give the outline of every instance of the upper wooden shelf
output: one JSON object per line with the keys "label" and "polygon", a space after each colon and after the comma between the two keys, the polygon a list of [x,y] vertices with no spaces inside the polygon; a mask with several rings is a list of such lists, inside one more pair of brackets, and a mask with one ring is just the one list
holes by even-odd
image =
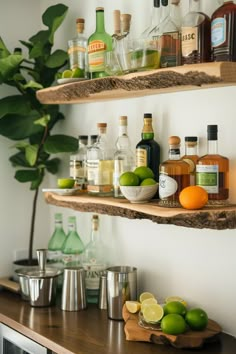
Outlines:
{"label": "upper wooden shelf", "polygon": [[122,76],[113,76],[96,79],[63,84],[40,90],[37,93],[37,97],[40,102],[44,104],[60,104],[83,103],[119,99],[140,97],[150,95],[180,91],[201,89],[203,88],[228,86],[236,84],[236,62],[216,62],[212,63],[206,63],[190,65],[186,65],[177,67],[134,73]]}
{"label": "upper wooden shelf", "polygon": [[158,206],[158,202],[154,200],[145,204],[133,204],[125,199],[121,199],[100,197],[92,197],[84,194],[75,196],[62,196],[49,192],[45,192],[45,198],[46,202],[53,205],[69,208],[79,211],[86,212],[97,212],[97,213],[123,217],[131,219],[147,219],[159,224],[172,224],[177,226],[190,227],[200,229],[204,228],[221,230],[226,229],[236,229],[236,205],[231,205],[214,207],[210,206],[197,211],[192,211],[179,208],[165,208]]}

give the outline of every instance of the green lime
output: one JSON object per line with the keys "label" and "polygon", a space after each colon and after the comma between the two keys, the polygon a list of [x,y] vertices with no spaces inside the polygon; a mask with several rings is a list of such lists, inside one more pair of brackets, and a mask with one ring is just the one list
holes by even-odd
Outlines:
{"label": "green lime", "polygon": [[140,185],[142,186],[155,185],[157,182],[152,178],[147,178],[143,180]]}
{"label": "green lime", "polygon": [[208,317],[207,313],[203,310],[199,308],[194,308],[196,309],[190,309],[187,313],[185,319],[190,328],[197,331],[203,330],[207,327],[208,321]]}
{"label": "green lime", "polygon": [[68,188],[73,188],[74,186],[75,180],[71,178],[60,178],[62,179],[58,179],[57,182],[58,187],[63,189]]}
{"label": "green lime", "polygon": [[164,311],[165,315],[170,314],[178,314],[182,316],[185,316],[187,312],[186,308],[183,303],[182,303],[178,301],[173,301],[171,302],[170,302],[165,305],[164,306]]}
{"label": "green lime", "polygon": [[164,316],[161,322],[161,328],[164,333],[175,335],[181,334],[185,332],[187,328],[186,322],[182,316],[178,314],[169,314],[165,316]]}
{"label": "green lime", "polygon": [[72,71],[68,69],[62,72],[62,78],[71,78],[72,76]]}
{"label": "green lime", "polygon": [[140,166],[136,168],[133,172],[139,177],[140,181],[143,181],[144,179],[151,178],[153,179],[154,178],[154,174],[152,170],[149,167],[145,166]]}
{"label": "green lime", "polygon": [[84,76],[84,70],[78,67],[76,69],[75,67],[72,71],[72,78],[83,78]]}
{"label": "green lime", "polygon": [[138,186],[139,184],[139,180],[138,176],[134,173],[130,171],[126,172],[124,172],[119,178],[120,187],[121,186]]}

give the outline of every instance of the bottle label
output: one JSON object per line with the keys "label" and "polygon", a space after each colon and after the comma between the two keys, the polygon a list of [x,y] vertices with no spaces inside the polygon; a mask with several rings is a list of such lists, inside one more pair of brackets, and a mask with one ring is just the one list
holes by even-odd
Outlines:
{"label": "bottle label", "polygon": [[54,251],[48,250],[47,254],[47,258],[50,263],[59,262],[61,261],[62,257],[62,252],[60,250],[56,250]]}
{"label": "bottle label", "polygon": [[88,57],[89,71],[92,72],[97,72],[104,71],[104,55],[106,51],[106,43],[105,43],[101,40],[94,40],[89,43],[88,50]]}
{"label": "bottle label", "polygon": [[223,44],[226,40],[226,20],[223,18],[217,18],[213,20],[211,26],[211,41],[212,47],[217,47]]}
{"label": "bottle label", "polygon": [[95,259],[94,264],[90,263],[83,263],[83,268],[84,268],[86,272],[85,281],[86,285],[86,289],[96,290],[99,289],[99,284],[100,276],[104,270],[105,269],[105,265],[103,264],[96,264],[96,260]]}
{"label": "bottle label", "polygon": [[193,51],[197,51],[198,49],[198,27],[182,27],[182,38],[181,42],[182,46],[182,55],[185,57],[189,56]]}
{"label": "bottle label", "polygon": [[112,160],[89,160],[87,161],[88,183],[88,191],[95,192],[93,193],[98,193],[102,192],[107,193],[112,192],[113,188],[113,181],[114,161]]}
{"label": "bottle label", "polygon": [[159,195],[160,199],[164,199],[171,196],[175,194],[178,188],[178,186],[177,181],[173,178],[165,174],[160,174],[159,179]]}
{"label": "bottle label", "polygon": [[211,194],[215,194],[219,193],[219,181],[218,177],[219,173],[219,166],[217,165],[196,165],[196,185],[198,185],[204,188],[207,192]]}
{"label": "bottle label", "polygon": [[75,266],[80,265],[80,263],[81,255],[79,254],[62,254],[62,261],[65,267],[66,266]]}
{"label": "bottle label", "polygon": [[180,37],[179,32],[168,32],[170,33],[165,33],[161,36],[160,41],[161,39],[161,66],[162,68],[167,67],[171,67],[178,66],[180,63],[180,47],[181,49]]}
{"label": "bottle label", "polygon": [[145,149],[140,148],[136,149],[136,165],[137,167],[142,166],[147,166],[147,150]]}

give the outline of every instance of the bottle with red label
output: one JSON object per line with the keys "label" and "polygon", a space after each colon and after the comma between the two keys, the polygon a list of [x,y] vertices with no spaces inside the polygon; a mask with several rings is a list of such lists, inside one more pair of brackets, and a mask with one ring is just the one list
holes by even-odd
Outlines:
{"label": "bottle with red label", "polygon": [[96,29],[94,33],[89,37],[88,42],[88,64],[89,74],[91,79],[96,78],[107,76],[106,71],[105,73],[104,67],[105,53],[112,50],[112,37],[107,33],[105,29],[104,18],[104,7],[96,7]]}

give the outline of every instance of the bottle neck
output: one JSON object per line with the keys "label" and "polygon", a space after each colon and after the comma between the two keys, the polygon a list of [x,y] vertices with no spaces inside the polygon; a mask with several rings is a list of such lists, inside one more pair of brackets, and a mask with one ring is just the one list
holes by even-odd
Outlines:
{"label": "bottle neck", "polygon": [[208,140],[208,154],[215,155],[219,154],[218,153],[218,140]]}
{"label": "bottle neck", "polygon": [[104,11],[102,10],[97,10],[96,13],[96,32],[105,32],[104,15]]}
{"label": "bottle neck", "polygon": [[197,144],[195,143],[191,143],[189,142],[185,144],[185,155],[198,155],[198,153]]}
{"label": "bottle neck", "polygon": [[169,160],[180,160],[180,146],[178,145],[170,145],[169,152]]}
{"label": "bottle neck", "polygon": [[152,24],[153,26],[157,26],[160,22],[161,14],[160,1],[156,1],[154,0],[154,5],[152,13]]}
{"label": "bottle neck", "polygon": [[170,17],[170,7],[168,3],[168,0],[162,0],[162,11],[161,22],[164,22],[166,19]]}
{"label": "bottle neck", "polygon": [[190,0],[189,3],[189,12],[200,12],[200,1],[198,0]]}
{"label": "bottle neck", "polygon": [[144,118],[144,124],[141,136],[143,140],[153,139],[154,137],[154,133],[152,125],[152,118]]}
{"label": "bottle neck", "polygon": [[75,232],[76,230],[76,219],[74,218],[69,218],[68,223],[68,233]]}
{"label": "bottle neck", "polygon": [[94,242],[99,241],[100,237],[99,228],[99,219],[97,218],[93,218],[92,221],[92,226],[91,237],[91,241]]}

